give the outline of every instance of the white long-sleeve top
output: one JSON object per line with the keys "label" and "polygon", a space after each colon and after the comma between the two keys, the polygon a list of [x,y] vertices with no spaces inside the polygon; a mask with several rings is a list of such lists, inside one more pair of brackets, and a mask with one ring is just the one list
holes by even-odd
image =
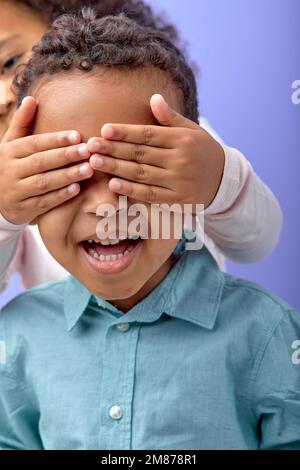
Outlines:
{"label": "white long-sleeve top", "polygon": [[[254,262],[270,254],[277,244],[280,235],[282,223],[282,211],[276,198],[271,191],[255,173],[251,165],[241,152],[223,144],[221,140],[210,127],[205,119],[200,119],[200,125],[214,136],[222,145],[225,153],[225,164],[222,180],[217,194],[213,202],[204,212],[204,242],[220,266],[221,270],[225,270],[225,257],[241,264]],[[5,289],[13,273],[19,272],[25,289],[44,283],[57,280],[67,276],[67,271],[56,262],[44,245],[40,236],[37,226],[11,224],[0,215],[0,292]]]}

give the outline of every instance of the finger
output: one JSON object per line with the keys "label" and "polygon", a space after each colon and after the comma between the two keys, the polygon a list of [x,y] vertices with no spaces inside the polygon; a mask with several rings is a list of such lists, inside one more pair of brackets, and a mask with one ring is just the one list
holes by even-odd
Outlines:
{"label": "finger", "polygon": [[9,127],[2,141],[3,143],[7,142],[24,137],[30,134],[34,120],[36,114],[37,106],[35,99],[29,96],[24,98],[21,105],[14,114]]}
{"label": "finger", "polygon": [[199,125],[185,117],[170,107],[161,94],[154,94],[150,100],[150,105],[154,116],[158,122],[164,126],[173,127],[177,127],[193,129],[199,129]]}
{"label": "finger", "polygon": [[81,138],[80,134],[76,131],[62,131],[60,132],[56,132],[44,134],[38,134],[18,139],[13,142],[13,148],[9,151],[13,152],[16,158],[24,158],[37,153],[45,151],[81,143]]}
{"label": "finger", "polygon": [[109,156],[142,164],[143,163],[153,165],[158,167],[165,168],[170,159],[170,154],[169,156],[170,149],[158,148],[140,144],[135,144],[124,142],[116,142],[94,137],[87,142],[88,150],[92,153],[108,155]]}
{"label": "finger", "polygon": [[90,178],[93,175],[94,171],[87,162],[80,165],[74,166],[64,169],[56,170],[46,173],[38,174],[22,180],[18,182],[19,186],[19,192],[24,196],[24,200],[30,197],[38,196],[68,186],[73,183]]}
{"label": "finger", "polygon": [[121,124],[113,124],[105,124],[101,130],[101,135],[104,139],[138,144],[162,148],[173,148],[173,141],[177,136],[176,130],[171,128],[165,128],[161,126],[149,125]]}
{"label": "finger", "polygon": [[167,170],[146,164],[141,164],[133,162],[130,162],[102,155],[93,154],[90,160],[91,168],[120,177],[124,179],[150,185],[158,185],[161,187],[169,188],[172,181]]}
{"label": "finger", "polygon": [[87,148],[87,144],[80,144],[80,145],[63,148],[60,148],[38,153],[17,161],[16,167],[19,178],[26,178],[33,175],[43,173],[69,165],[81,160],[87,160],[91,155]]}
{"label": "finger", "polygon": [[172,202],[174,195],[174,191],[164,188],[137,183],[135,183],[125,180],[113,178],[109,182],[109,186],[110,190],[116,193],[128,196],[130,198],[144,202],[152,203],[156,204]]}
{"label": "finger", "polygon": [[45,213],[71,199],[80,193],[80,186],[77,182],[64,188],[49,193],[45,195],[33,197],[26,199],[23,203],[23,208],[28,210],[36,209],[36,214],[39,215]]}

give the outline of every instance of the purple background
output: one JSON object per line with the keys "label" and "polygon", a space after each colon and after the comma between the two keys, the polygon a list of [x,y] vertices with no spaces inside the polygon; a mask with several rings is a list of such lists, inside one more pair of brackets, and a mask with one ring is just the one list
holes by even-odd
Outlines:
{"label": "purple background", "polygon": [[[297,205],[299,198],[300,105],[296,106],[291,103],[292,82],[300,78],[300,47],[299,34],[300,0],[149,0],[160,11],[166,11],[170,19],[176,24],[189,45],[190,56],[200,65],[199,88],[201,111],[228,145],[236,147],[246,155],[261,178],[269,185],[280,201],[284,212],[284,225],[281,240],[274,253],[262,261],[251,265],[239,265],[227,262],[227,270],[237,276],[246,278],[259,283],[280,295],[300,311],[300,270],[298,242],[299,212]],[[19,280],[17,275],[5,293],[0,296],[0,306],[20,290]]]}

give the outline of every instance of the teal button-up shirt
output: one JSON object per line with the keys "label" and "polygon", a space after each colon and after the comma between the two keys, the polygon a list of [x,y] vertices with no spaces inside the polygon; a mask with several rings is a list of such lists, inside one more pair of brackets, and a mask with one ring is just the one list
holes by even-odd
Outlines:
{"label": "teal button-up shirt", "polygon": [[163,281],[146,298],[125,314],[103,299],[97,298],[71,276],[66,280],[34,288],[20,295],[0,312],[0,448],[5,449],[249,449],[287,448],[300,450],[300,317],[288,304],[253,283],[235,279],[220,271],[208,250],[185,252]]}

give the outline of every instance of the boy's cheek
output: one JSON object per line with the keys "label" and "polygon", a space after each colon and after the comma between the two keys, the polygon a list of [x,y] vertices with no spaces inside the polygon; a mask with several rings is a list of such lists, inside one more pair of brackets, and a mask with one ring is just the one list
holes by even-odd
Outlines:
{"label": "boy's cheek", "polygon": [[59,217],[56,210],[52,210],[35,218],[35,220],[30,224],[37,224],[42,239],[44,244],[50,253],[55,252],[65,252],[69,229],[68,228],[70,224],[67,217]]}
{"label": "boy's cheek", "polygon": [[170,239],[149,240],[149,253],[146,254],[147,259],[142,261],[147,265],[151,266],[154,272],[151,273],[152,275],[162,267],[171,257],[176,247],[179,240],[176,240],[172,238],[168,238]]}

